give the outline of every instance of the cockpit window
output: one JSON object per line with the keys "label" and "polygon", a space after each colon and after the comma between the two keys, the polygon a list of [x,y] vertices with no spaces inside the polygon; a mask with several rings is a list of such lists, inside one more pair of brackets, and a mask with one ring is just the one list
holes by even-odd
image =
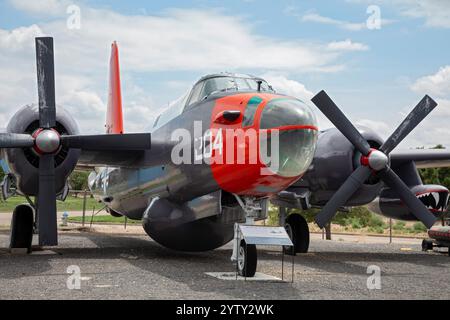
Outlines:
{"label": "cockpit window", "polygon": [[199,83],[193,88],[188,104],[188,106],[203,100],[214,94],[223,92],[232,91],[250,91],[258,89],[258,81],[261,81],[261,91],[272,91],[271,87],[265,81],[257,79],[251,78],[237,77],[227,76],[219,77],[221,76],[207,79]]}
{"label": "cockpit window", "polygon": [[237,87],[234,78],[228,77],[217,77],[219,78],[214,78],[206,80],[203,89],[201,96],[205,98],[215,93],[224,92],[233,90],[237,90]]}
{"label": "cockpit window", "polygon": [[244,118],[242,124],[243,127],[248,127],[253,125],[256,112],[259,106],[263,101],[260,97],[256,96],[250,99],[247,105],[247,107],[245,111]]}
{"label": "cockpit window", "polygon": [[194,87],[192,90],[188,104],[189,105],[193,104],[197,102],[201,99],[200,97],[204,84],[204,82],[201,82],[194,86]]}

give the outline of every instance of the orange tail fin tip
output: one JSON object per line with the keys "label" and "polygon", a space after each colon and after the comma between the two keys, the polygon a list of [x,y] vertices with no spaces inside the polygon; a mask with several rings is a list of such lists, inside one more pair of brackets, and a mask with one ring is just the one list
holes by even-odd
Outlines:
{"label": "orange tail fin tip", "polygon": [[121,89],[120,73],[119,60],[119,55],[117,43],[113,42],[111,49],[110,65],[109,78],[109,91],[107,111],[106,126],[106,133],[111,134],[124,134],[123,123],[122,100]]}

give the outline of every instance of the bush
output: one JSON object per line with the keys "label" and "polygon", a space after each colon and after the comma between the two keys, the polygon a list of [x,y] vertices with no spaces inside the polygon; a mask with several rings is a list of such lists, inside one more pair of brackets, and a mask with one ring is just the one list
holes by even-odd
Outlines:
{"label": "bush", "polygon": [[354,219],[351,223],[351,227],[354,229],[361,229],[362,227],[362,226],[359,221],[355,219],[355,221]]}
{"label": "bush", "polygon": [[370,230],[368,231],[374,233],[383,234],[384,232],[384,228],[379,226],[374,226],[376,227],[371,227],[367,230]]}
{"label": "bush", "polygon": [[[346,228],[350,227],[353,229],[374,228],[375,232],[379,233],[383,233],[385,228],[387,228],[387,226],[383,219],[372,212],[366,207],[356,207],[352,208],[349,212],[338,212],[332,222]],[[296,210],[291,210],[291,213],[300,213],[309,223],[314,221],[315,216],[320,212],[320,209],[312,209],[304,211],[299,210],[295,209]],[[269,213],[269,225],[276,225],[278,222],[278,207],[270,206]]]}
{"label": "bush", "polygon": [[386,227],[386,223],[380,217],[375,215],[376,214],[372,214],[368,223],[368,226],[371,227],[376,228],[380,228],[385,229]]}
{"label": "bush", "polygon": [[404,230],[406,226],[406,223],[402,221],[400,221],[396,222],[393,226],[393,229],[396,230]]}
{"label": "bush", "polygon": [[427,232],[427,229],[425,225],[422,224],[424,223],[418,222],[413,225],[413,230],[417,232],[418,233]]}

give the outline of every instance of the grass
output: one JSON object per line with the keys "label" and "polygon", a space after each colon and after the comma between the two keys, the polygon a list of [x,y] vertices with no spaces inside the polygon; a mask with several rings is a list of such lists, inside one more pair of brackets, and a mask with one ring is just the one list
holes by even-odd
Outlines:
{"label": "grass", "polygon": [[[57,201],[57,205],[58,211],[83,211],[83,197],[76,198],[71,196],[68,196],[65,202]],[[5,203],[4,201],[0,202],[0,213],[8,212],[12,212],[16,206],[21,204],[28,203],[24,197],[16,196],[9,198]],[[86,208],[87,212],[91,212],[94,206],[99,209],[103,206],[96,201],[96,200],[88,196],[87,199]]]}
{"label": "grass", "polygon": [[[125,218],[123,217],[119,217],[119,218],[108,215],[103,215],[101,216],[95,216],[93,220],[94,223],[105,223],[120,224],[124,224],[125,222]],[[68,220],[70,222],[82,222],[82,217],[69,217]],[[128,219],[127,224],[141,224],[141,221],[132,220]],[[89,224],[91,220],[91,216],[86,216],[86,224]]]}

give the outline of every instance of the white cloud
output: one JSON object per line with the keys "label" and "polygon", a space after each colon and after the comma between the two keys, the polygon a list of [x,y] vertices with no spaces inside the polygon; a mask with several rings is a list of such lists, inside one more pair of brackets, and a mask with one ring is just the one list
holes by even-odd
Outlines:
{"label": "white cloud", "polygon": [[308,89],[307,89],[305,85],[295,80],[290,79],[283,75],[269,73],[261,76],[270,83],[277,93],[284,94],[290,96],[295,97],[301,100],[310,105],[314,112],[318,121],[318,125],[321,130],[333,127],[332,123],[319,111],[311,101],[314,95],[314,93]]}
{"label": "white cloud", "polygon": [[21,27],[11,30],[12,31],[0,29],[0,48],[4,50],[14,51],[16,50],[33,48],[34,44],[34,38],[38,36],[43,36],[43,31],[36,25],[34,24],[28,27]]}
{"label": "white cloud", "polygon": [[450,117],[450,99],[436,99],[436,101],[438,104],[438,106],[435,111],[435,114],[440,117],[445,121],[447,122],[447,123],[446,127],[450,127],[448,124]]}
{"label": "white cloud", "polygon": [[345,0],[348,2],[355,3],[374,4],[390,6],[393,6],[398,9],[401,15],[411,18],[420,18],[425,20],[425,26],[429,27],[444,28],[450,28],[450,2],[447,0]]}
{"label": "white cloud", "polygon": [[[450,119],[450,66],[446,66],[439,69],[439,71],[434,74],[417,79],[411,87],[411,89],[421,95],[425,94],[429,94],[434,97],[438,105],[434,111],[419,125],[419,130],[415,129],[409,138],[409,145],[431,147],[440,144],[450,147],[450,129],[449,125]],[[404,116],[409,112],[410,108],[405,109]]]}
{"label": "white cloud", "polygon": [[67,0],[41,0],[37,1],[21,0],[8,0],[15,8],[32,14],[47,15],[60,15],[65,13],[67,7],[72,3]]}
{"label": "white cloud", "polygon": [[425,76],[417,80],[411,87],[413,91],[420,93],[427,93],[431,95],[435,95],[440,97],[445,96],[450,96],[450,66],[447,66],[440,68],[438,72],[432,75]]}
{"label": "white cloud", "polygon": [[272,85],[275,90],[279,93],[287,95],[298,98],[306,102],[310,101],[314,95],[310,90],[306,89],[305,85],[301,83],[294,80],[289,79],[282,75],[266,74],[261,77],[268,81],[268,83]]}
{"label": "white cloud", "polygon": [[435,27],[450,28],[450,2],[446,0],[396,0],[397,3],[402,6],[402,13],[406,16],[417,18],[425,18],[425,25],[429,27]]}
{"label": "white cloud", "polygon": [[[401,143],[397,148],[402,149],[425,147],[427,148],[436,146],[438,144],[442,144],[447,147],[450,147],[450,129],[448,125],[450,117],[450,100],[442,99],[437,99],[438,107],[417,126]],[[360,119],[355,122],[357,125],[369,128],[373,130],[380,135],[383,139],[387,139],[394,131],[411,111],[418,101],[411,101],[411,104],[401,109],[401,112],[393,112],[387,116],[383,120],[365,119]]]}
{"label": "white cloud", "polygon": [[[313,10],[311,10],[305,13],[301,13],[296,6],[289,6],[285,8],[284,13],[287,15],[295,17],[302,22],[310,22],[314,23],[334,26],[348,31],[357,31],[368,30],[367,20],[359,22],[351,22],[337,19],[325,16],[322,15]],[[385,19],[381,19],[381,26],[385,26],[394,23],[394,20]],[[369,18],[369,15],[366,17]]]}
{"label": "white cloud", "polygon": [[301,21],[306,22],[311,22],[323,24],[333,25],[341,28],[344,29],[352,31],[359,31],[367,28],[366,22],[360,23],[354,23],[335,19],[323,16],[319,14],[314,12],[310,12],[300,17]]}
{"label": "white cloud", "polygon": [[360,119],[355,122],[355,126],[360,126],[369,128],[376,132],[381,138],[386,139],[393,131],[391,127],[385,122],[371,119]]}
{"label": "white cloud", "polygon": [[305,41],[282,41],[255,34],[251,26],[238,17],[224,15],[217,11],[206,10],[171,10],[161,16],[124,16],[111,11],[87,9],[82,9],[82,29],[77,35],[67,31],[63,21],[51,25],[52,33],[77,40],[69,49],[71,54],[85,54],[86,49],[94,46],[103,51],[106,45],[114,38],[121,46],[123,61],[129,70],[138,71],[199,70],[207,71],[211,70],[257,69],[295,69],[305,71],[309,71],[332,65],[336,55],[324,52],[322,45],[309,44]]}
{"label": "white cloud", "polygon": [[336,51],[366,51],[370,48],[366,45],[361,43],[353,42],[349,39],[347,39],[343,41],[337,41],[329,43],[327,47],[329,50]]}

